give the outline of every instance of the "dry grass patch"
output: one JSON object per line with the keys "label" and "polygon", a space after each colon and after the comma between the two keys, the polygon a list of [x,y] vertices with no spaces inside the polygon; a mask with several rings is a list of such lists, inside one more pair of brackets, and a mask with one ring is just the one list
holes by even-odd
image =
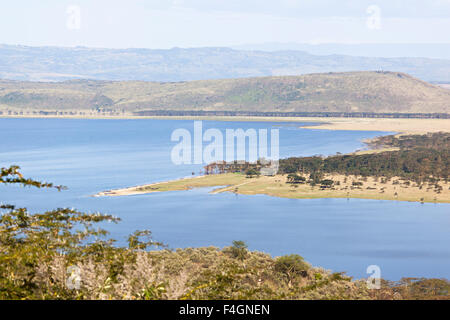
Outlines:
{"label": "dry grass patch", "polygon": [[244,174],[230,173],[210,175],[152,184],[150,185],[110,191],[99,193],[98,196],[118,196],[182,190],[188,190],[194,188],[222,186],[211,193],[231,192],[250,195],[263,194],[276,197],[302,199],[329,198],[352,198],[407,201],[421,202],[450,203],[450,184],[446,182],[417,184],[417,183],[394,177],[390,179],[382,178],[349,176],[341,175],[325,175],[324,179],[329,179],[334,181],[333,187],[323,189],[320,185],[312,186],[308,183],[300,184],[288,184],[286,175],[266,176],[247,178]]}

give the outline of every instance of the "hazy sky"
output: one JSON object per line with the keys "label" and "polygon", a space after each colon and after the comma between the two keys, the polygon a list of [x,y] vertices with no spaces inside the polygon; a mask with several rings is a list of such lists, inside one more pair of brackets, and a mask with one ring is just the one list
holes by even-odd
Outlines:
{"label": "hazy sky", "polygon": [[211,46],[226,46],[267,42],[326,43],[450,43],[450,0],[275,0],[80,0],[47,0],[31,1],[18,0],[10,1],[2,0],[0,10],[0,43],[31,45],[83,46],[120,48],[131,47],[159,48]]}

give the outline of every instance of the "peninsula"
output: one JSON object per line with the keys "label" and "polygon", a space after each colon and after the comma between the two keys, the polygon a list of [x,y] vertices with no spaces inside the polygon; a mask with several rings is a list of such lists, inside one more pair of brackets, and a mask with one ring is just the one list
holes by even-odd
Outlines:
{"label": "peninsula", "polygon": [[212,174],[115,190],[100,192],[94,196],[121,196],[171,191],[189,190],[193,188],[216,187],[211,193],[230,192],[249,195],[262,194],[278,197],[303,199],[326,198],[354,198],[443,203],[450,203],[449,160],[450,133],[441,132],[422,135],[406,135],[386,136],[367,142],[372,149],[368,152],[357,152],[352,154],[331,156],[326,158],[318,157],[304,157],[284,159],[280,160],[280,168],[275,176],[260,176],[257,164],[245,164],[245,169],[236,165],[228,164],[217,174]]}

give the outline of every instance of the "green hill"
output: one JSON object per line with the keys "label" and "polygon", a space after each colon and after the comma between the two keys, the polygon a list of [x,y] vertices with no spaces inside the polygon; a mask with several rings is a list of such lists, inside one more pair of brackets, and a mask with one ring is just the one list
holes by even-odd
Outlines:
{"label": "green hill", "polygon": [[185,82],[158,82],[124,81],[119,82],[107,81],[77,80],[54,83],[36,82],[0,81],[0,110],[4,113],[18,112],[29,113],[44,111],[73,112],[105,112],[113,114],[131,114],[135,112],[152,110],[195,111],[237,111],[272,112],[354,112],[387,113],[450,113],[450,90],[427,83],[403,73],[389,72],[351,72],[343,73],[312,74],[299,76],[263,77],[216,80],[204,80]]}

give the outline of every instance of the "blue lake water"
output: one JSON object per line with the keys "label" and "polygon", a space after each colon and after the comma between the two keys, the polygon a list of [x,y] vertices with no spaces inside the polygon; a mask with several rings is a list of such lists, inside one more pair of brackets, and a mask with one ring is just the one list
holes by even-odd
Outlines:
{"label": "blue lake water", "polygon": [[[356,277],[367,277],[366,268],[370,265],[380,265],[383,278],[398,279],[405,276],[450,277],[450,205],[355,199],[321,199],[307,200],[274,198],[262,195],[248,196],[228,193],[211,195],[208,188],[136,196],[95,198],[90,196],[100,191],[184,177],[200,170],[202,165],[174,165],[170,157],[171,149],[176,143],[170,140],[171,133],[177,128],[185,128],[193,132],[193,120],[85,120],[63,119],[0,119],[0,166],[19,165],[26,176],[68,186],[67,191],[25,189],[15,186],[0,186],[0,201],[28,207],[34,212],[59,207],[74,207],[81,210],[102,212],[118,216],[123,220],[118,224],[107,225],[112,237],[124,241],[127,234],[137,229],[151,229],[156,239],[165,242],[172,248],[214,245],[220,247],[228,245],[234,240],[245,240],[251,249],[264,251],[275,256],[297,252],[314,265],[345,272]],[[365,147],[361,140],[389,133],[377,132],[337,131],[301,129],[299,123],[234,122],[203,121],[203,128],[232,129],[265,129],[278,128],[280,132],[280,157],[344,153]]]}

